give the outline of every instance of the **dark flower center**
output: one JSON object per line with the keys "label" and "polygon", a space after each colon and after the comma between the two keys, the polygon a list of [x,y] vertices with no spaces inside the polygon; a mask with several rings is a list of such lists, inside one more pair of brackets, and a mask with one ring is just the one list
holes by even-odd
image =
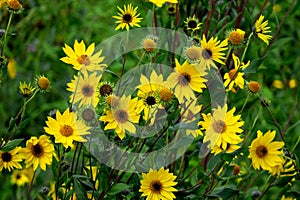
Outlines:
{"label": "dark flower center", "polygon": [[42,156],[44,151],[42,146],[38,143],[39,144],[37,144],[33,146],[32,147],[32,153],[34,156],[35,157],[41,157]]}
{"label": "dark flower center", "polygon": [[12,158],[12,156],[9,152],[5,152],[3,153],[2,153],[1,157],[4,163],[5,162],[10,162]]}
{"label": "dark flower center", "polygon": [[237,76],[237,74],[238,74],[236,69],[231,69],[233,70],[230,70],[228,74],[229,74],[230,80],[235,80]]}
{"label": "dark flower center", "polygon": [[117,122],[124,123],[128,120],[128,116],[129,117],[127,112],[123,110],[118,110],[116,111],[114,116],[115,116]]}
{"label": "dark flower center", "polygon": [[178,81],[180,85],[188,85],[191,80],[191,77],[188,73],[184,72],[180,75],[182,76],[179,76]]}
{"label": "dark flower center", "polygon": [[190,20],[188,23],[188,27],[192,29],[196,28],[197,26],[197,22],[194,20]]}
{"label": "dark flower center", "polygon": [[90,65],[91,62],[88,56],[86,55],[82,55],[78,57],[77,60],[79,63],[80,64],[82,64],[86,66]]}
{"label": "dark flower center", "polygon": [[73,128],[71,126],[67,125],[63,125],[60,129],[61,136],[62,134],[63,136],[68,137],[72,135],[73,133]]}
{"label": "dark flower center", "polygon": [[17,174],[16,178],[17,180],[21,178],[21,175],[19,174]]}
{"label": "dark flower center", "polygon": [[131,23],[132,21],[132,15],[130,14],[124,14],[123,17],[123,22],[126,23]]}
{"label": "dark flower center", "polygon": [[105,84],[101,86],[100,89],[100,95],[103,96],[110,95],[113,91],[112,87],[108,84]]}
{"label": "dark flower center", "polygon": [[151,185],[151,190],[158,193],[162,190],[162,183],[160,181],[156,180],[152,182]]}
{"label": "dark flower center", "polygon": [[147,105],[151,106],[156,104],[156,99],[152,96],[148,96],[145,101],[147,104]]}
{"label": "dark flower center", "polygon": [[259,145],[256,149],[256,153],[259,158],[263,158],[268,154],[268,150],[267,147],[266,147],[263,145]]}
{"label": "dark flower center", "polygon": [[203,58],[206,59],[211,59],[212,55],[212,51],[208,49],[203,49],[202,54]]}
{"label": "dark flower center", "polygon": [[226,125],[223,121],[219,120],[218,120],[213,123],[213,127],[214,131],[220,134],[226,131]]}
{"label": "dark flower center", "polygon": [[84,85],[82,88],[82,93],[85,97],[89,97],[93,95],[94,91],[92,86],[90,85]]}
{"label": "dark flower center", "polygon": [[90,108],[86,108],[82,113],[82,115],[81,115],[83,119],[83,120],[88,121],[92,121],[94,119],[95,115],[95,114],[94,110]]}

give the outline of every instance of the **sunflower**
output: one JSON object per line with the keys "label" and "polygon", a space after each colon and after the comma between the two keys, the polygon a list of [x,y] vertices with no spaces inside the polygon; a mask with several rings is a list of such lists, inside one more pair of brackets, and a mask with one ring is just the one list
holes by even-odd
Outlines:
{"label": "sunflower", "polygon": [[202,50],[200,46],[195,45],[191,45],[191,46],[184,49],[184,55],[188,62],[192,64],[196,64],[200,63],[200,59],[202,58],[201,56]]}
{"label": "sunflower", "polygon": [[212,149],[212,154],[213,152],[215,156],[216,155],[224,151],[227,153],[231,153],[239,149],[240,147],[241,146],[234,144],[230,144],[228,142],[225,149],[222,148],[222,146],[214,145],[214,147]]}
{"label": "sunflower", "polygon": [[137,98],[133,99],[132,100],[130,96],[127,96],[129,97],[123,96],[122,97],[111,102],[111,105],[115,105],[111,108],[111,110],[106,111],[105,115],[102,116],[98,119],[101,121],[108,122],[105,127],[104,130],[114,129],[117,134],[121,140],[125,137],[125,132],[126,130],[131,133],[135,133],[136,131],[136,127],[132,124],[134,123],[138,123],[139,121],[139,116],[136,112],[136,110]]}
{"label": "sunflower", "polygon": [[142,19],[143,18],[139,18],[140,13],[137,13],[137,11],[138,7],[133,8],[132,5],[133,4],[128,4],[126,8],[126,5],[124,5],[124,10],[122,10],[119,6],[117,7],[120,12],[120,13],[117,14],[120,16],[113,16],[113,18],[117,19],[116,23],[120,24],[115,28],[115,30],[124,29],[124,26],[128,32],[129,28],[129,24],[132,27],[137,26],[135,27],[139,27],[141,26],[137,23],[140,23]]}
{"label": "sunflower", "polygon": [[55,118],[49,117],[48,118],[46,122],[47,127],[44,127],[45,132],[51,135],[54,135],[55,139],[55,143],[62,143],[65,148],[72,147],[72,145],[73,141],[82,142],[86,142],[87,140],[81,136],[85,135],[90,134],[89,129],[89,127],[84,124],[85,123],[77,119],[77,115],[74,113],[69,111],[69,108],[65,110],[63,114],[61,114],[57,109]]}
{"label": "sunflower", "polygon": [[285,196],[284,194],[281,198],[281,200],[296,200],[296,198],[290,197],[285,197]]}
{"label": "sunflower", "polygon": [[202,77],[207,74],[204,70],[206,69],[202,68],[201,70],[196,69],[195,65],[189,64],[186,60],[181,66],[177,59],[176,58],[175,62],[176,62],[175,72],[172,72],[169,76],[167,80],[167,81],[174,90],[175,95],[178,99],[181,104],[184,100],[184,98],[187,100],[193,99],[194,95],[193,91],[200,92],[202,92],[202,88],[206,88],[205,81],[207,80]]}
{"label": "sunflower", "polygon": [[87,71],[83,71],[78,80],[78,77],[74,76],[74,78],[71,82],[66,85],[68,86],[67,90],[73,93],[70,97],[70,103],[74,104],[78,102],[79,102],[79,107],[86,105],[84,106],[92,105],[96,106],[98,104],[99,100],[99,99],[96,92],[98,82],[99,82],[101,78],[101,74],[99,77],[96,72],[93,73],[89,75]]}
{"label": "sunflower", "polygon": [[22,96],[26,98],[32,95],[33,91],[37,88],[31,86],[31,83],[27,83],[25,82],[21,83],[21,81],[19,87],[21,94],[24,95]]}
{"label": "sunflower", "polygon": [[43,135],[38,138],[36,137],[31,137],[26,143],[26,148],[22,149],[22,153],[24,154],[25,164],[26,162],[26,167],[31,167],[29,166],[33,165],[33,170],[35,171],[39,165],[43,171],[47,170],[46,169],[46,165],[51,165],[52,161],[52,158],[55,153],[54,146],[51,142],[48,136],[44,135]]}
{"label": "sunflower", "polygon": [[192,32],[196,32],[194,31],[199,30],[202,23],[199,23],[199,21],[195,16],[194,14],[193,17],[187,17],[185,21],[184,20],[185,28],[186,26],[187,30],[191,30]]}
{"label": "sunflower", "polygon": [[215,144],[216,145],[225,150],[228,148],[228,144],[234,145],[239,143],[243,140],[240,137],[240,133],[244,132],[241,128],[245,122],[239,121],[242,115],[233,115],[236,109],[235,107],[230,110],[227,113],[228,107],[226,103],[223,107],[218,106],[218,108],[213,110],[213,114],[202,114],[204,121],[200,121],[198,124],[202,126],[201,130],[206,130],[203,142],[210,142],[209,148],[214,148]]}
{"label": "sunflower", "polygon": [[257,36],[264,42],[268,45],[269,45],[269,40],[273,38],[272,37],[271,35],[268,35],[266,34],[272,32],[268,29],[270,29],[270,27],[268,27],[268,20],[267,20],[263,22],[264,18],[263,14],[262,16],[261,14],[259,18],[255,23],[255,26],[253,30],[254,34]]}
{"label": "sunflower", "polygon": [[178,0],[149,0],[149,2],[151,2],[155,5],[159,7],[162,7],[163,4],[167,2],[171,3],[175,4],[173,3],[178,3]]}
{"label": "sunflower", "polygon": [[263,168],[261,169],[272,171],[272,168],[276,166],[276,165],[283,164],[284,160],[282,157],[283,153],[280,149],[284,146],[284,142],[278,142],[280,141],[273,142],[271,141],[275,138],[276,132],[277,131],[267,131],[263,136],[263,134],[259,129],[257,132],[257,138],[253,140],[250,146],[249,147],[249,151],[250,153],[248,157],[252,159],[252,164],[254,168],[254,169],[258,169]]}
{"label": "sunflower", "polygon": [[203,37],[201,41],[201,47],[202,49],[201,54],[201,58],[200,67],[204,67],[210,69],[210,66],[217,68],[214,62],[214,61],[220,63],[220,64],[225,65],[225,64],[222,60],[226,59],[225,58],[225,53],[221,52],[227,50],[228,40],[219,41],[217,37],[215,38],[212,37],[208,42],[204,34]]}
{"label": "sunflower", "polygon": [[235,83],[239,88],[243,89],[244,87],[244,83],[245,81],[243,77],[244,73],[243,72],[239,72],[239,70],[244,70],[245,68],[249,66],[250,62],[249,60],[245,65],[243,62],[241,63],[238,57],[233,54],[232,53],[232,57],[234,62],[234,69],[232,69],[227,73],[224,75],[225,83],[224,81],[224,86],[227,88],[226,91],[232,90]]}
{"label": "sunflower", "polygon": [[240,45],[244,39],[245,32],[243,30],[239,29],[237,29],[230,31],[228,34],[228,38],[227,38],[232,45]]}
{"label": "sunflower", "polygon": [[79,44],[77,40],[75,40],[74,46],[74,50],[69,46],[65,43],[65,47],[62,48],[65,53],[67,56],[60,59],[62,62],[73,65],[73,67],[75,70],[102,71],[103,71],[103,69],[107,67],[107,65],[102,63],[105,57],[101,56],[102,52],[102,50],[95,52],[95,43],[93,43],[86,48],[84,41],[81,41]]}
{"label": "sunflower", "polygon": [[49,92],[51,88],[49,79],[43,75],[39,75],[35,78],[35,82],[34,84],[36,88],[43,93]]}
{"label": "sunflower", "polygon": [[259,83],[255,81],[250,81],[247,85],[249,91],[253,94],[258,93],[261,89],[261,87]]}
{"label": "sunflower", "polygon": [[20,169],[22,168],[21,164],[23,156],[20,151],[21,151],[21,147],[17,147],[7,152],[0,151],[0,171],[4,170],[2,169],[4,168],[9,170],[7,171],[10,171],[15,168]]}
{"label": "sunflower", "polygon": [[155,36],[150,34],[151,35],[147,35],[141,42],[141,46],[145,53],[149,54],[150,55],[154,55],[154,53],[158,50],[159,42],[159,38]]}
{"label": "sunflower", "polygon": [[139,182],[141,182],[141,186],[140,187],[139,192],[143,192],[141,196],[147,196],[146,200],[158,200],[162,199],[167,200],[171,200],[176,198],[174,194],[172,193],[177,191],[178,190],[173,187],[178,183],[173,181],[177,178],[172,174],[174,173],[169,173],[169,169],[166,169],[166,171],[163,167],[158,170],[159,171],[151,169],[150,169],[149,173],[142,173],[142,178],[144,179]]}
{"label": "sunflower", "polygon": [[26,169],[18,170],[14,170],[11,176],[11,183],[14,184],[15,184],[20,187],[23,186],[28,183],[32,180],[33,174],[34,172],[32,168],[24,168]]}

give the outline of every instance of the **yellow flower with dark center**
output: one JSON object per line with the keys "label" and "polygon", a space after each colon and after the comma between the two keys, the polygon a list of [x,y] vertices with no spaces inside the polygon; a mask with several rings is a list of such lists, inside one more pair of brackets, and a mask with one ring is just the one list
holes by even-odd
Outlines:
{"label": "yellow flower with dark center", "polygon": [[97,93],[97,85],[101,78],[101,76],[97,75],[97,71],[89,75],[87,71],[83,71],[78,80],[78,77],[74,76],[74,78],[71,82],[66,85],[68,86],[67,90],[73,93],[70,96],[70,103],[74,104],[79,103],[79,107],[86,105],[86,106],[91,105],[95,106],[98,104],[99,100]]}
{"label": "yellow flower with dark center", "polygon": [[120,24],[114,29],[117,30],[126,28],[127,32],[129,30],[129,26],[134,27],[134,26],[139,27],[140,27],[139,23],[141,22],[142,18],[139,18],[140,13],[137,13],[137,11],[138,7],[133,8],[132,4],[130,4],[126,5],[128,6],[124,5],[124,10],[122,10],[119,6],[117,7],[120,12],[119,14],[118,12],[118,16],[113,16],[113,18],[117,19],[116,23]]}
{"label": "yellow flower with dark center", "polygon": [[218,108],[213,110],[213,114],[202,114],[204,120],[198,123],[202,126],[201,130],[205,130],[205,134],[203,142],[210,142],[209,147],[213,149],[215,145],[219,147],[224,150],[228,149],[228,144],[235,145],[239,143],[243,140],[240,135],[243,131],[242,127],[244,123],[243,121],[239,121],[242,115],[233,116],[236,109],[234,106],[231,110],[227,112],[228,107],[226,103],[223,107],[218,106]]}
{"label": "yellow flower with dark center", "polygon": [[171,3],[175,4],[173,3],[178,3],[178,0],[149,0],[149,2],[151,2],[155,5],[159,7],[162,7],[163,4],[167,2]]}
{"label": "yellow flower with dark center", "polygon": [[22,163],[23,156],[20,151],[21,149],[21,147],[17,147],[7,152],[0,151],[0,171],[2,171],[4,167],[4,169],[8,169],[8,171],[10,171],[15,168],[17,169],[21,169],[22,167],[20,163],[21,161]]}
{"label": "yellow flower with dark center", "polygon": [[248,84],[248,90],[252,93],[254,94],[259,92],[261,88],[259,83],[255,81],[250,81]]}
{"label": "yellow flower with dark center", "polygon": [[220,153],[225,151],[227,153],[231,153],[239,149],[240,147],[239,145],[227,143],[225,150],[224,148],[223,150],[222,146],[215,145],[212,149],[211,153],[215,153],[213,154],[216,155]]}
{"label": "yellow flower with dark center", "polygon": [[14,170],[11,176],[11,182],[12,184],[16,184],[19,187],[21,187],[28,183],[32,180],[33,174],[34,173],[32,168],[24,168],[26,169],[18,170]]}
{"label": "yellow flower with dark center", "polygon": [[[127,96],[129,97],[123,96],[117,100],[117,106],[112,107],[111,110],[106,111],[105,115],[101,116],[99,120],[104,122],[108,122],[103,130],[107,130],[114,129],[117,134],[121,140],[125,137],[125,132],[126,130],[131,133],[135,133],[136,132],[136,128],[133,123],[138,123],[139,121],[139,116],[136,112],[136,106],[138,101],[137,98],[133,99],[132,100],[130,96]],[[110,104],[116,104],[113,100]]]}
{"label": "yellow flower with dark center", "polygon": [[185,28],[186,26],[187,30],[190,30],[194,32],[194,31],[199,30],[202,23],[199,23],[199,21],[195,16],[194,14],[192,17],[187,17],[185,21],[184,20]]}
{"label": "yellow flower with dark center", "polygon": [[176,12],[176,4],[173,4],[171,3],[167,5],[166,9],[169,15],[174,15]]}
{"label": "yellow flower with dark center", "polygon": [[47,170],[46,169],[46,165],[51,165],[52,163],[52,158],[55,153],[54,146],[47,135],[41,135],[39,138],[35,137],[31,137],[26,143],[26,148],[22,149],[22,153],[23,153],[26,165],[27,168],[33,165],[33,170],[35,171],[39,165],[43,171]]}
{"label": "yellow flower with dark center", "polygon": [[158,170],[159,171],[151,169],[150,169],[149,173],[142,173],[142,178],[144,179],[139,182],[141,182],[141,186],[140,187],[139,192],[143,192],[141,196],[147,196],[146,200],[161,200],[159,199],[167,200],[171,200],[176,198],[173,192],[177,192],[177,189],[173,187],[178,183],[173,181],[177,178],[172,174],[174,173],[169,173],[169,169],[166,169],[166,171],[163,167]]}
{"label": "yellow flower with dark center", "polygon": [[201,49],[202,47],[201,56],[201,61],[199,65],[200,68],[204,68],[203,67],[210,69],[210,66],[217,68],[214,62],[217,62],[223,65],[225,65],[226,64],[222,61],[225,60],[225,53],[221,52],[227,50],[228,40],[219,41],[217,37],[215,38],[212,37],[208,42],[204,34],[203,37],[201,41]]}
{"label": "yellow flower with dark center", "polygon": [[64,112],[62,115],[57,109],[55,118],[49,117],[47,119],[46,123],[47,127],[44,127],[45,132],[51,135],[54,135],[55,139],[55,143],[62,143],[65,148],[72,147],[73,145],[72,146],[73,141],[82,142],[86,142],[87,140],[82,136],[89,134],[90,134],[88,126],[84,124],[81,120],[78,120],[76,113],[70,112],[68,107]]}
{"label": "yellow flower with dark center", "polygon": [[268,20],[267,20],[263,22],[264,18],[263,14],[262,16],[261,14],[259,18],[255,23],[254,32],[254,34],[257,36],[264,42],[268,45],[269,45],[269,40],[273,38],[272,37],[271,35],[268,35],[266,34],[272,32],[268,29],[270,29],[270,27],[268,27]]}
{"label": "yellow flower with dark center", "polygon": [[233,45],[237,45],[241,44],[244,38],[245,33],[244,31],[240,29],[238,29],[231,31],[228,35],[228,39],[231,44]]}
{"label": "yellow flower with dark center", "polygon": [[81,41],[79,44],[77,40],[75,40],[74,46],[74,50],[69,46],[65,43],[65,47],[62,48],[65,53],[67,56],[64,57],[60,59],[62,62],[73,65],[73,67],[75,70],[102,71],[107,67],[107,65],[102,63],[105,57],[101,56],[102,52],[102,50],[95,52],[95,43],[93,43],[86,48],[84,41]]}
{"label": "yellow flower with dark center", "polygon": [[224,76],[225,81],[224,84],[225,88],[226,86],[226,91],[232,90],[233,86],[236,85],[240,88],[243,89],[244,87],[244,83],[245,81],[243,77],[244,73],[239,71],[244,69],[249,66],[250,62],[249,60],[245,65],[243,62],[241,63],[238,57],[233,54],[232,53],[232,57],[234,62],[234,69],[232,69],[227,73]]}
{"label": "yellow flower with dark center", "polygon": [[283,158],[282,160],[283,153],[280,149],[284,146],[284,142],[278,142],[280,141],[272,142],[275,137],[276,133],[275,131],[267,131],[263,136],[263,134],[259,129],[257,132],[257,138],[253,140],[250,146],[249,147],[249,151],[250,153],[248,157],[252,159],[252,164],[254,168],[255,169],[259,169],[261,168],[265,170],[269,170],[271,171],[273,167],[277,166],[275,165],[283,164],[284,160]]}
{"label": "yellow flower with dark center", "polygon": [[195,65],[189,64],[186,60],[181,66],[178,60],[176,58],[175,62],[176,62],[175,72],[172,72],[169,76],[167,80],[167,81],[170,85],[171,88],[174,88],[174,93],[180,103],[184,102],[184,99],[188,100],[193,99],[195,95],[193,91],[200,92],[202,92],[202,89],[206,87],[205,83],[206,79],[202,78],[208,73],[206,73],[204,68],[200,69],[196,69]]}
{"label": "yellow flower with dark center", "polygon": [[21,94],[24,95],[22,96],[26,98],[32,95],[32,94],[35,89],[32,85],[31,87],[31,83],[27,83],[25,82],[21,83],[21,81],[19,87]]}

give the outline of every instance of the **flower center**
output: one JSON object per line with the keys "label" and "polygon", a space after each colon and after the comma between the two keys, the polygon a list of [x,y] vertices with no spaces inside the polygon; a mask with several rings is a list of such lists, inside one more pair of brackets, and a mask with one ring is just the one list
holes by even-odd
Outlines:
{"label": "flower center", "polygon": [[147,104],[147,105],[151,106],[156,104],[156,100],[155,97],[151,96],[148,96],[145,100],[145,101]]}
{"label": "flower center", "polygon": [[88,121],[92,121],[93,120],[95,116],[95,111],[94,113],[93,109],[89,108],[86,108],[82,113],[82,115],[81,115],[83,119],[83,120]]}
{"label": "flower center", "polygon": [[16,177],[17,180],[21,179],[21,175],[19,174],[17,174]]}
{"label": "flower center", "polygon": [[206,59],[211,59],[212,55],[212,51],[208,49],[203,49],[202,54],[203,58]]}
{"label": "flower center", "polygon": [[188,85],[191,80],[191,77],[188,73],[184,72],[181,74],[182,75],[178,77],[178,81],[180,85]]}
{"label": "flower center", "polygon": [[117,110],[114,115],[116,119],[117,122],[124,123],[128,121],[128,117],[129,117],[127,112],[123,110]]}
{"label": "flower center", "polygon": [[167,102],[171,99],[173,95],[170,89],[166,88],[163,88],[159,90],[158,94],[161,99],[166,102]]}
{"label": "flower center", "polygon": [[78,57],[77,60],[79,63],[80,64],[82,64],[86,66],[90,65],[91,62],[88,56],[86,55],[82,55]]}
{"label": "flower center", "polygon": [[150,52],[154,52],[156,48],[156,44],[154,40],[147,38],[149,39],[145,39],[143,42],[143,48],[146,50],[144,51]]}
{"label": "flower center", "polygon": [[258,82],[254,81],[250,81],[249,85],[248,83],[248,88],[252,93],[256,93],[260,91],[260,86]]}
{"label": "flower center", "polygon": [[268,154],[268,150],[267,147],[266,147],[263,145],[259,145],[256,149],[256,153],[259,158],[263,158]]}
{"label": "flower center", "polygon": [[187,57],[193,61],[200,59],[201,55],[201,48],[199,47],[193,46],[189,48],[188,48],[186,52]]}
{"label": "flower center", "polygon": [[42,146],[38,143],[37,144],[32,146],[32,153],[34,156],[35,157],[41,157],[42,156],[44,151]]}
{"label": "flower center", "polygon": [[118,98],[112,95],[108,95],[110,96],[107,96],[105,102],[106,100],[106,103],[112,107],[117,107],[119,105],[119,101]]}
{"label": "flower center", "polygon": [[49,82],[48,78],[44,77],[40,77],[38,80],[38,85],[41,90],[45,90],[49,88],[50,84],[50,80]]}
{"label": "flower center", "polygon": [[63,125],[60,129],[61,136],[62,135],[66,137],[70,137],[69,136],[73,135],[73,131],[74,131],[72,127],[68,125]]}
{"label": "flower center", "polygon": [[241,43],[242,42],[243,36],[237,32],[235,30],[233,33],[232,31],[229,35],[229,40],[233,45],[237,45]]}
{"label": "flower center", "polygon": [[238,74],[236,69],[233,69],[229,71],[229,76],[231,80],[235,80],[237,76],[237,74]]}
{"label": "flower center", "polygon": [[90,85],[84,85],[82,88],[82,93],[85,97],[89,97],[93,95],[94,91],[92,86]]}
{"label": "flower center", "polygon": [[190,20],[188,23],[188,27],[192,29],[195,29],[197,26],[197,22],[194,20]]}
{"label": "flower center", "polygon": [[168,9],[168,13],[170,14],[174,14],[176,10],[175,9],[174,7],[170,6]]}
{"label": "flower center", "polygon": [[160,193],[162,189],[162,183],[160,181],[156,180],[151,182],[151,186],[150,186],[152,191],[156,193]]}
{"label": "flower center", "polygon": [[18,0],[9,0],[11,1],[7,1],[7,6],[11,9],[15,11],[17,11],[21,9],[22,7],[22,6]]}
{"label": "flower center", "polygon": [[100,89],[100,94],[101,96],[110,95],[113,91],[112,87],[108,84],[105,84],[101,86]]}
{"label": "flower center", "polygon": [[218,120],[213,123],[213,127],[214,131],[220,134],[226,131],[226,125],[223,121],[219,120]]}
{"label": "flower center", "polygon": [[124,14],[123,17],[123,23],[127,23],[128,24],[132,22],[132,15],[127,13],[128,14]]}
{"label": "flower center", "polygon": [[1,157],[4,163],[5,162],[10,162],[12,159],[12,155],[8,152],[3,152],[1,156]]}
{"label": "flower center", "polygon": [[238,175],[240,172],[240,167],[238,165],[234,165],[233,172],[231,172],[235,175]]}

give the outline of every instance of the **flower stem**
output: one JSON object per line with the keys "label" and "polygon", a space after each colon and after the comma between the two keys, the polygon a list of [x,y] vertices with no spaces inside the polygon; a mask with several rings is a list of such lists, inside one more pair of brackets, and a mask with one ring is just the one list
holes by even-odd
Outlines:
{"label": "flower stem", "polygon": [[6,28],[3,40],[1,52],[1,56],[5,55],[4,54],[4,48],[6,45],[7,36],[9,28],[10,27],[13,15],[13,12],[10,12],[9,20]]}
{"label": "flower stem", "polygon": [[241,62],[243,62],[247,49],[248,49],[251,38],[253,36],[253,32],[251,32],[247,40],[246,46],[242,55]]}

